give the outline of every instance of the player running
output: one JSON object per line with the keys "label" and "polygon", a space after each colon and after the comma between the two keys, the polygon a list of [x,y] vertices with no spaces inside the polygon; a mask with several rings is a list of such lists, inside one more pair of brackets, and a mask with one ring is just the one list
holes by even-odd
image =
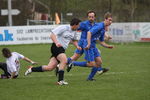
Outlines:
{"label": "player running", "polygon": [[[104,17],[105,19],[103,20],[105,21],[94,25],[90,30],[89,32],[88,30],[88,34],[87,36],[88,44],[87,42],[85,49],[87,50],[84,50],[85,56],[86,61],[84,62],[78,62],[76,61],[72,62],[68,68],[68,72],[72,67],[72,65],[76,66],[89,67],[93,67],[92,71],[87,80],[93,80],[93,78],[98,69],[101,68],[102,61],[99,51],[98,53],[98,49],[96,47],[96,41],[99,40],[101,45],[104,47],[109,48],[113,48],[113,46],[109,45],[104,42],[105,28],[109,26],[110,24],[111,26],[112,20],[112,15],[110,13],[106,13]],[[100,68],[97,68],[98,67]]]}
{"label": "player running", "polygon": [[28,69],[25,73],[25,75],[27,75],[31,73],[32,72],[38,72],[51,71],[56,68],[58,64],[60,65],[58,73],[58,80],[57,84],[60,85],[66,85],[69,83],[64,81],[64,70],[67,63],[67,57],[65,53],[65,51],[67,48],[70,42],[73,41],[74,46],[80,50],[82,48],[78,46],[77,41],[77,30],[79,26],[80,20],[76,18],[75,18],[71,20],[70,25],[63,25],[56,27],[58,28],[53,29],[51,34],[50,36],[53,42],[52,46],[51,47],[51,51],[52,55],[50,60],[48,64],[49,65],[44,65],[37,67],[32,67]]}

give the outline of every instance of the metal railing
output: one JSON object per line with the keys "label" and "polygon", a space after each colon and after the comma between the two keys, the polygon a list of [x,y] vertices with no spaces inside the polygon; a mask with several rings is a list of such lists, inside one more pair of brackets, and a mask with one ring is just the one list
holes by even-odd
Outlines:
{"label": "metal railing", "polygon": [[[28,18],[27,23],[27,25],[56,25],[56,22],[55,21],[43,20],[29,20]],[[69,22],[62,22],[59,24],[69,24]]]}

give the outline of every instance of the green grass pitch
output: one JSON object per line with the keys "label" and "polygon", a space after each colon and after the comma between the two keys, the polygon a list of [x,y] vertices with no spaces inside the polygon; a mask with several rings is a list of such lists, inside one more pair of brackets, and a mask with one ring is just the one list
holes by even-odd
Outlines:
{"label": "green grass pitch", "polygon": [[[111,49],[104,48],[100,46],[97,46],[101,51],[103,62],[103,67],[110,68],[110,71],[102,75],[96,75],[95,77],[96,81],[92,82],[86,81],[86,79],[91,69],[89,68],[74,67],[69,73],[65,72],[65,80],[70,84],[63,86],[59,86],[55,84],[57,80],[56,76],[54,75],[54,71],[49,72],[37,73],[33,73],[28,76],[24,76],[24,72],[25,72],[27,68],[26,66],[31,65],[25,61],[21,61],[21,67],[18,79],[0,79],[0,100],[150,100],[150,43],[131,43],[129,44],[114,44],[115,48],[111,50]],[[20,53],[26,56],[35,61],[39,62],[38,66],[39,65],[47,64],[49,62],[50,52],[50,44],[34,44],[30,45],[0,45],[0,51],[3,47],[7,47],[11,49],[11,51],[15,51]],[[75,49],[71,44],[66,52],[68,57],[72,55]],[[6,61],[5,60],[0,53],[0,62]],[[83,56],[78,61],[84,61]],[[1,69],[0,73],[2,73]]]}

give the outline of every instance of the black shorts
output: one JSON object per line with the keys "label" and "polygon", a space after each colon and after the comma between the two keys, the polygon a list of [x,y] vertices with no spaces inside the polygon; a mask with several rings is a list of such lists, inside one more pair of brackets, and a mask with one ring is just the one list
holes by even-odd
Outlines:
{"label": "black shorts", "polygon": [[[2,62],[0,62],[0,67],[4,72],[4,74],[1,74],[0,77],[1,79],[5,79],[10,77],[11,75],[7,70],[7,64]],[[17,78],[19,76],[17,75],[16,75],[12,78]]]}
{"label": "black shorts", "polygon": [[0,70],[1,68],[4,72],[5,73],[1,75],[2,77],[2,75],[7,77],[11,76],[8,71],[7,68],[7,64],[2,62],[0,62]]}
{"label": "black shorts", "polygon": [[57,47],[55,43],[52,43],[51,50],[52,56],[50,57],[55,57],[56,59],[58,55],[62,53],[65,53],[65,49],[62,47]]}

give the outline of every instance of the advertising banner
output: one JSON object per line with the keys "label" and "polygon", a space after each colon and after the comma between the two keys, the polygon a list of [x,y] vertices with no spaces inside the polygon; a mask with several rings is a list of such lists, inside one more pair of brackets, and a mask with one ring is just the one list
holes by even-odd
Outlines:
{"label": "advertising banner", "polygon": [[[38,26],[22,26],[4,27],[0,27],[0,45],[5,45],[10,44],[8,45],[19,44],[26,44],[43,43],[52,43],[51,39],[50,38],[51,30],[58,26],[56,25],[40,25]],[[132,42],[136,41],[141,42],[150,42],[150,23],[113,23],[109,28],[108,35],[109,33],[112,37],[111,41],[114,42]],[[80,34],[79,33],[78,39],[80,38]]]}
{"label": "advertising banner", "polygon": [[50,38],[50,34],[52,29],[56,27],[56,25],[42,25],[40,26],[23,26],[7,27],[0,27],[0,45],[7,44],[26,44],[41,43],[50,43],[52,42]]}

